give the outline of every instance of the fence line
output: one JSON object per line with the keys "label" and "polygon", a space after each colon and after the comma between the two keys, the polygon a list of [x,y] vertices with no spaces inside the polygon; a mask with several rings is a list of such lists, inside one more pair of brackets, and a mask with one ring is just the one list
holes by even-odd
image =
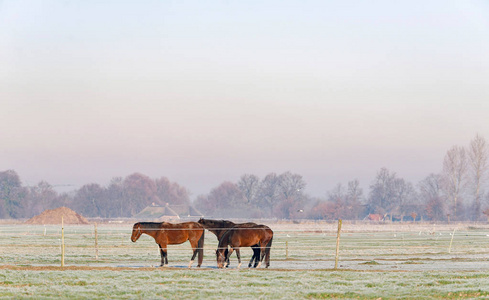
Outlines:
{"label": "fence line", "polygon": [[[338,254],[341,260],[355,260],[395,259],[402,256],[429,257],[439,253],[449,254],[453,256],[488,255],[489,229],[481,228],[476,230],[458,229],[454,233],[454,226],[449,230],[441,230],[434,233],[415,230],[390,232],[350,231],[342,229],[341,246]],[[97,234],[92,226],[65,226],[64,235],[66,247],[65,257],[67,264],[125,263],[129,264],[151,262],[159,262],[160,258],[157,246],[153,238],[147,236],[134,243],[130,241],[132,226],[123,226],[116,228],[109,226],[97,226]],[[20,225],[8,226],[0,225],[0,241],[1,263],[22,264],[36,263],[40,261],[50,264],[59,264],[61,236],[62,230],[57,226],[44,226]],[[335,240],[337,236],[329,229],[287,227],[274,228],[272,224],[271,228],[274,232],[274,240],[271,248],[273,261],[331,261],[335,256]],[[168,250],[170,262],[190,259],[191,249],[189,242],[178,245],[169,245]],[[214,234],[206,231],[204,247],[204,259],[211,262],[215,260],[214,252],[218,246],[218,241]],[[252,249],[246,247],[241,251],[249,258]],[[378,257],[387,252],[388,257]]]}

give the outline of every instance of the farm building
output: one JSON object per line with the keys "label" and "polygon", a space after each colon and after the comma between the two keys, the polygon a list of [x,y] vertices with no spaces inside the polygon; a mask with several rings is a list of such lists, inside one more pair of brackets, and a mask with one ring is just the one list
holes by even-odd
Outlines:
{"label": "farm building", "polygon": [[189,218],[203,217],[204,215],[194,207],[190,205],[175,205],[167,204],[163,206],[159,205],[153,203],[152,205],[145,208],[142,211],[135,215],[133,217],[139,220],[158,221],[170,221],[182,219]]}

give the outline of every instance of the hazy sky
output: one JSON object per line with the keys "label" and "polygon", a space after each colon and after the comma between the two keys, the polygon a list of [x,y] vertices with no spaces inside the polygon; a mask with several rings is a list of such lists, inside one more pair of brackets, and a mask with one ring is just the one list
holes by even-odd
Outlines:
{"label": "hazy sky", "polygon": [[269,173],[291,172],[301,174],[307,183],[306,192],[314,196],[323,196],[336,185],[357,178],[366,190],[380,168],[384,167],[415,184],[431,173],[440,171],[445,153],[453,145],[466,146],[477,133],[489,140],[489,1],[303,1],[16,1],[0,0],[0,171],[15,169],[25,185],[34,185],[43,179],[54,185],[72,184],[76,189],[87,183],[108,184],[113,177],[140,172],[153,178],[166,177],[190,189],[194,196],[208,192],[226,180],[236,182],[242,174],[249,173],[263,177]]}

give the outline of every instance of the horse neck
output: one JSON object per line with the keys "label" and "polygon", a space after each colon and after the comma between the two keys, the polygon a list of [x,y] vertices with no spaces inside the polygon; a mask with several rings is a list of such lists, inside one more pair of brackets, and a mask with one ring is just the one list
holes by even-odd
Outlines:
{"label": "horse neck", "polygon": [[218,238],[220,240],[223,235],[231,228],[236,225],[236,224],[230,221],[223,221],[225,220],[219,221],[216,220],[212,221],[212,224],[207,224],[208,230],[215,234]]}
{"label": "horse neck", "polygon": [[161,224],[159,223],[141,223],[141,225],[140,229],[142,234],[146,234],[154,238],[160,230],[161,228]]}
{"label": "horse neck", "polygon": [[231,233],[230,231],[226,231],[224,230],[222,235],[217,239],[219,240],[218,244],[218,248],[227,248],[230,242]]}

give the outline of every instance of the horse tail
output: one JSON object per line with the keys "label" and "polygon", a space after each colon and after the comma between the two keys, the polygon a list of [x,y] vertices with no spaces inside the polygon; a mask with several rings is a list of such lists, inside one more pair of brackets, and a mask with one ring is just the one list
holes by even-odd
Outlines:
{"label": "horse tail", "polygon": [[202,234],[199,240],[198,241],[198,266],[202,266],[201,265],[203,261],[204,243],[205,233],[205,229],[203,229]]}

